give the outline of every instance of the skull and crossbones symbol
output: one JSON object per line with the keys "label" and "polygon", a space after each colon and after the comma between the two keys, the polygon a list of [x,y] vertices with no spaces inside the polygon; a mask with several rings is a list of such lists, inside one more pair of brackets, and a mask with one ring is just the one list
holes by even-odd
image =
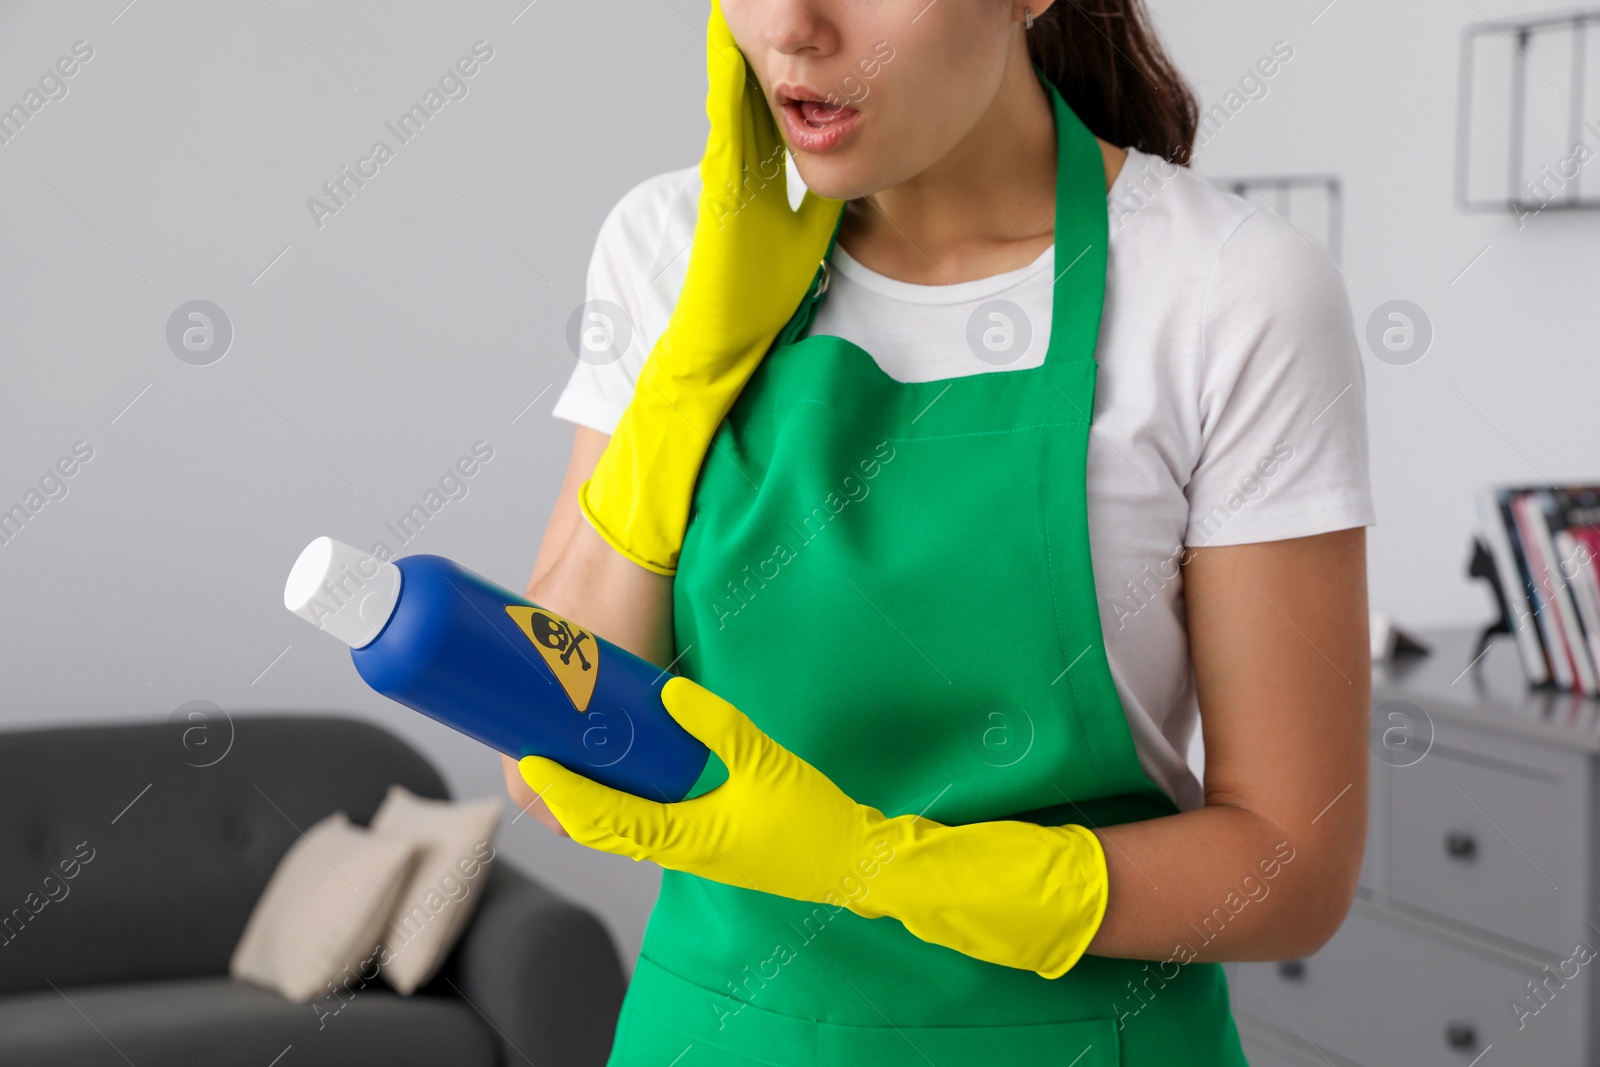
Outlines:
{"label": "skull and crossbones symbol", "polygon": [[580,630],[575,630],[569,622],[563,619],[557,619],[545,614],[533,613],[530,619],[530,625],[535,639],[544,646],[561,653],[560,659],[563,664],[570,665],[572,656],[576,653],[582,670],[587,671],[593,668],[579,646],[585,640],[589,639],[590,635]]}

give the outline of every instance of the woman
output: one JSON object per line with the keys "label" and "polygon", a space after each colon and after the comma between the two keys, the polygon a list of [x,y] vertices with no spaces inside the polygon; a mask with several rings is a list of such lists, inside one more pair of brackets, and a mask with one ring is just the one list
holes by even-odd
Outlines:
{"label": "woman", "polygon": [[[532,598],[679,674],[663,691],[671,712],[728,764],[728,783],[682,805],[653,804],[596,786],[535,757],[506,772],[518,803],[584,843],[667,867],[619,1027],[612,1063],[868,1063],[1243,1064],[1218,961],[1306,956],[1333,935],[1353,898],[1365,831],[1367,672],[1364,529],[1370,523],[1362,368],[1338,274],[1289,225],[1186,172],[1196,107],[1130,0],[1099,7],[1004,0],[726,0],[709,28],[712,135],[701,167],[654,177],[625,196],[601,228],[589,294],[624,306],[641,341],[616,363],[578,366],[555,411],[579,424],[568,473],[528,589]],[[740,139],[747,176],[764,121],[781,132],[809,192],[790,222],[774,205],[784,182],[742,181],[707,191],[719,138]],[[776,344],[706,304],[745,286],[750,322],[783,304]],[[1206,745],[1203,786],[1184,759],[1197,719]],[[729,75],[718,45],[728,33],[746,63]],[[746,84],[753,112],[726,109]]]}

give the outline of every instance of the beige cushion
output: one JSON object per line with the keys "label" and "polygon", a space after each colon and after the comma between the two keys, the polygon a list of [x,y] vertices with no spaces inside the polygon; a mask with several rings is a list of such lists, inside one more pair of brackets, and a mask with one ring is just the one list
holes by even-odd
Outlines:
{"label": "beige cushion", "polygon": [[297,839],[280,862],[252,912],[230,962],[230,975],[276,991],[292,1002],[303,1003],[328,992],[329,983],[372,980],[378,968],[377,948],[399,892],[405,884],[418,849],[407,839],[376,835],[352,824],[341,811],[323,819]]}
{"label": "beige cushion", "polygon": [[465,803],[423,799],[394,784],[373,819],[372,832],[413,843],[419,850],[418,860],[392,908],[385,937],[388,949],[380,961],[380,973],[400,994],[409,995],[432,979],[463,931],[480,899],[494,851],[492,843],[506,804],[494,799]]}

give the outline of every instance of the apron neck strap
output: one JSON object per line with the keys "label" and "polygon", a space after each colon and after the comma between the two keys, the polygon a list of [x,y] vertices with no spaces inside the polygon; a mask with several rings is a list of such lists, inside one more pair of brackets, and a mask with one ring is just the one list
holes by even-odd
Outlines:
{"label": "apron neck strap", "polygon": [[1094,360],[1104,302],[1109,236],[1105,165],[1096,137],[1066,103],[1060,92],[1035,64],[1035,72],[1048,91],[1054,107],[1058,153],[1056,184],[1054,271],[1052,318],[1046,364]]}

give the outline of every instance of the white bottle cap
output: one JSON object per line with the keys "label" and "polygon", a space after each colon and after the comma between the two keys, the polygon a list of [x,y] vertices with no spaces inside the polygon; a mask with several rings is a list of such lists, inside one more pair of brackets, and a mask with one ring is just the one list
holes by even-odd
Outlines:
{"label": "white bottle cap", "polygon": [[384,627],[398,602],[402,571],[395,565],[325,536],[314,539],[302,552],[290,571],[284,590],[284,607],[356,649],[369,644]]}

